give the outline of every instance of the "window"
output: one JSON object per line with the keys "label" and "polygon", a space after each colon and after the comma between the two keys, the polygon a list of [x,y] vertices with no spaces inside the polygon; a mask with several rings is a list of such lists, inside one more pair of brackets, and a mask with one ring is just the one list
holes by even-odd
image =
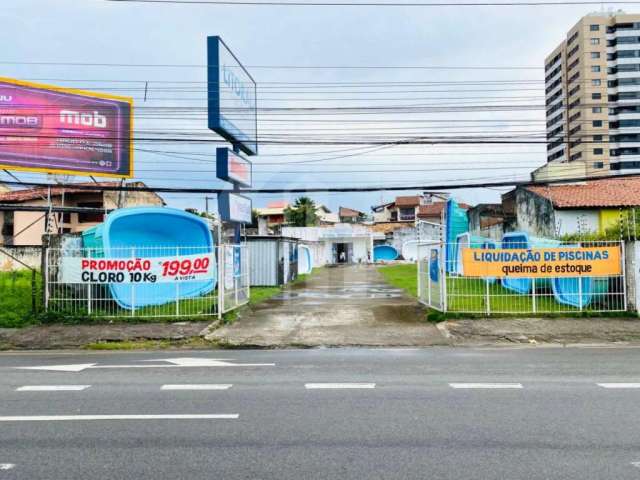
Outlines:
{"label": "window", "polygon": [[603,149],[601,148],[594,148],[593,150],[593,154],[596,155],[602,155],[603,153]]}
{"label": "window", "polygon": [[590,31],[599,31],[600,27],[598,24],[591,24],[590,27]]}
{"label": "window", "polygon": [[595,135],[594,134],[593,139],[594,142],[603,141],[603,136],[601,135]]}
{"label": "window", "polygon": [[594,162],[593,164],[593,168],[596,169],[600,169],[604,168],[604,163],[602,162]]}
{"label": "window", "polygon": [[592,113],[601,113],[602,111],[602,107],[592,107]]}
{"label": "window", "polygon": [[600,57],[600,52],[591,52],[591,59],[599,59]]}
{"label": "window", "polygon": [[[78,214],[78,223],[99,223],[104,221],[104,213],[94,213],[82,212]],[[78,203],[78,207],[102,209],[104,206],[102,202],[87,202],[83,203]]]}
{"label": "window", "polygon": [[597,65],[593,65],[595,66],[591,66],[591,72],[598,73],[601,71],[601,67]]}
{"label": "window", "polygon": [[601,120],[595,120],[592,122],[592,126],[595,127],[602,127],[603,125],[603,121]]}
{"label": "window", "polygon": [[591,38],[590,40],[590,44],[593,45],[599,45],[600,43],[600,39],[598,38]]}
{"label": "window", "polygon": [[600,100],[601,98],[601,94],[599,93],[592,93],[591,98],[594,100]]}
{"label": "window", "polygon": [[600,86],[601,84],[601,80],[599,79],[592,79],[591,84],[592,82],[592,86]]}
{"label": "window", "polygon": [[570,156],[569,162],[570,161],[574,161],[580,159],[582,156],[582,152],[578,152]]}

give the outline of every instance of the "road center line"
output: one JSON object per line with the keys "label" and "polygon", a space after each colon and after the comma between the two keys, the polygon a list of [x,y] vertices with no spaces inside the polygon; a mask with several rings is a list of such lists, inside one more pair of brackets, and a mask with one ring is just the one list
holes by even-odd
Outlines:
{"label": "road center line", "polygon": [[10,470],[14,468],[15,468],[16,465],[11,463],[0,463],[0,471],[6,470]]}
{"label": "road center line", "polygon": [[450,387],[457,389],[521,389],[523,388],[522,384],[518,383],[449,383]]}
{"label": "road center line", "polygon": [[28,385],[16,388],[16,391],[21,392],[40,392],[63,391],[82,391],[86,389],[91,387],[91,385]]}
{"label": "road center line", "polygon": [[240,414],[161,414],[159,415],[52,415],[30,416],[0,416],[0,422],[24,422],[47,421],[99,421],[122,420],[184,420],[207,419],[238,419]]}
{"label": "road center line", "polygon": [[597,385],[604,388],[609,389],[636,389],[640,388],[640,383],[598,383]]}
{"label": "road center line", "polygon": [[305,384],[305,389],[371,389],[375,388],[376,384],[374,383],[309,383]]}
{"label": "road center line", "polygon": [[169,384],[161,386],[161,390],[185,390],[189,391],[194,390],[227,390],[231,388],[233,384]]}

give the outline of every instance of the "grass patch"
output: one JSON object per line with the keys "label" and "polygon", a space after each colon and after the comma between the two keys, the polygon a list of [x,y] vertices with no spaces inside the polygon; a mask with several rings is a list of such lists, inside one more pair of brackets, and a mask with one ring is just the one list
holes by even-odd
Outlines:
{"label": "grass patch", "polygon": [[[32,272],[29,270],[18,270],[20,271],[0,272],[0,327],[7,328],[19,328],[36,322],[36,315],[32,310]],[[36,307],[40,309],[41,301],[41,276],[38,272],[36,275]]]}
{"label": "grass patch", "polygon": [[84,348],[88,350],[106,351],[123,350],[158,350],[174,348],[210,348],[215,345],[201,337],[194,337],[182,340],[142,340],[120,341],[96,342],[85,345]]}
{"label": "grass patch", "polygon": [[[523,315],[545,317],[600,317],[604,315],[608,317],[632,317],[630,312],[600,312],[586,307],[581,312],[578,308],[558,303],[549,289],[539,291],[534,300],[531,295],[520,295],[501,286],[499,282],[488,285],[489,309],[491,316],[500,317],[522,317]],[[450,277],[447,280],[447,292],[448,310],[445,314],[431,309],[428,314],[428,319],[435,322],[450,318],[481,318],[487,316],[487,283],[482,279]],[[413,297],[417,299],[417,264],[400,264],[377,268],[387,283],[397,288],[401,288]],[[593,304],[597,308],[606,310],[607,305]],[[510,311],[515,313],[493,313]]]}
{"label": "grass patch", "polygon": [[403,289],[412,297],[417,298],[417,268],[416,264],[400,264],[396,265],[379,267],[378,270],[382,275],[387,283],[397,288]]}

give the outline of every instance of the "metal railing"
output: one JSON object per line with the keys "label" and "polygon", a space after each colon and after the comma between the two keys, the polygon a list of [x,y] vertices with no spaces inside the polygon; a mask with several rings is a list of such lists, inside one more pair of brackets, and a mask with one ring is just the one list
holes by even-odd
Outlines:
{"label": "metal railing", "polygon": [[187,247],[159,246],[111,248],[107,251],[101,248],[50,248],[46,250],[43,274],[44,282],[44,301],[46,310],[67,317],[99,317],[174,318],[217,316],[247,303],[250,297],[248,277],[248,254],[246,245],[223,245],[216,247],[195,246]]}
{"label": "metal railing", "polygon": [[618,312],[627,310],[627,302],[624,243],[612,241],[591,241],[583,242],[559,243],[558,248],[576,248],[613,247],[620,250],[620,274],[607,276],[542,278],[482,278],[465,276],[460,259],[450,253],[457,250],[444,243],[426,242],[418,244],[418,293],[420,302],[439,311],[481,314],[540,314],[598,312]]}

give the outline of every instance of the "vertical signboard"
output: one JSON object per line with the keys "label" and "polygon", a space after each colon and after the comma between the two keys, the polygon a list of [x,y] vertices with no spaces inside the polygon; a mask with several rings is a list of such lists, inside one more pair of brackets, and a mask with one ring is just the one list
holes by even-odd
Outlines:
{"label": "vertical signboard", "polygon": [[223,192],[218,195],[218,205],[220,217],[224,221],[235,222],[241,224],[251,224],[252,208],[252,203],[250,198],[230,192]]}
{"label": "vertical signboard", "polygon": [[133,176],[132,120],[133,99],[129,98],[70,89],[4,78],[0,78],[0,168],[80,175],[92,175],[128,178]]}
{"label": "vertical signboard", "polygon": [[207,39],[208,69],[208,127],[236,146],[248,155],[256,155],[258,151],[257,140],[257,116],[256,83],[248,72],[229,49],[219,36],[212,36]]}

